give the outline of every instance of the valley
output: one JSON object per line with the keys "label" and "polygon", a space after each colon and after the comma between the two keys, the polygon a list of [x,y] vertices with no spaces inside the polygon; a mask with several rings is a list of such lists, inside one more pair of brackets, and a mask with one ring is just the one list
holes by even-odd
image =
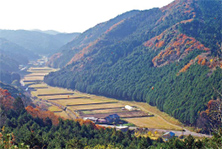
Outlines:
{"label": "valley", "polygon": [[[148,128],[152,130],[156,130],[161,134],[168,131],[173,131],[178,136],[182,134],[187,135],[191,134],[197,137],[204,136],[201,134],[195,133],[190,131],[183,127],[183,126],[179,121],[154,107],[142,102],[129,101],[117,100],[113,98],[107,98],[107,97],[90,94],[80,92],[76,90],[72,90],[58,87],[54,87],[50,86],[43,82],[44,75],[46,75],[51,72],[58,70],[50,67],[45,67],[33,66],[28,69],[29,74],[26,75],[22,80],[30,93],[32,97],[33,102],[41,107],[44,107],[49,110],[53,112],[60,117],[67,119],[76,119],[80,118],[83,119],[95,117],[98,118],[103,118],[109,115],[114,114],[118,114],[122,120],[128,123],[135,125],[135,127],[128,127],[131,129],[136,129],[137,127]],[[127,105],[131,106],[136,108],[132,111],[129,111],[123,107]],[[112,125],[107,125],[107,127],[112,127]],[[181,130],[185,130],[184,132]],[[207,137],[209,136],[203,135]]]}
{"label": "valley", "polygon": [[[139,115],[131,118],[124,118],[124,120],[129,121],[133,123],[137,122],[137,126],[143,127],[156,128],[167,129],[178,130],[182,130],[181,126],[173,125],[154,113],[148,110],[148,108],[141,103],[125,101],[119,101],[115,99],[111,98],[106,98],[106,97],[88,94],[57,87],[53,87],[49,86],[43,82],[44,75],[45,75],[52,71],[56,70],[51,68],[45,67],[30,67],[28,70],[29,74],[24,77],[23,81],[30,91],[35,103],[41,101],[48,104],[51,111],[62,117],[68,118],[67,113],[60,107],[65,107],[74,113],[75,113],[76,117],[84,117],[84,115],[89,116],[88,112],[92,114],[112,113],[118,110],[110,110],[110,108],[115,108],[119,110],[119,113],[124,113],[122,109],[125,105],[129,105],[144,108],[144,110],[139,109],[140,113],[148,117],[140,117]],[[178,121],[169,116],[165,119],[174,119],[170,121],[172,121],[175,123],[180,124]],[[149,116],[149,113],[153,113],[155,116]],[[156,109],[157,112],[161,113],[161,112]],[[141,123],[138,122],[141,120]]]}

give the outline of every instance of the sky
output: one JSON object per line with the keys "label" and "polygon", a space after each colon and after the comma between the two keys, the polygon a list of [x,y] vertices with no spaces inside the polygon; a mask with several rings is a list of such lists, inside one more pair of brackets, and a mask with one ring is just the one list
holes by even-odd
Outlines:
{"label": "sky", "polygon": [[132,10],[143,10],[150,9],[156,7],[161,7],[167,5],[174,0],[110,0],[0,0],[0,29],[6,29],[15,30],[19,29],[30,30],[34,29],[47,30],[56,30],[56,31],[69,33],[74,32],[83,32],[99,23],[107,21],[125,12]]}

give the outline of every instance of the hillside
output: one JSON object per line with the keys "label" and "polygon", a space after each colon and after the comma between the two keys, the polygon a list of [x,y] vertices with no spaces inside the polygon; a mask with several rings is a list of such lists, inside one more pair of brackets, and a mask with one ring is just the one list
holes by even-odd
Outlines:
{"label": "hillside", "polygon": [[3,38],[0,38],[0,53],[5,55],[16,60],[18,63],[19,64],[27,64],[29,60],[37,59],[39,57],[31,51],[27,49],[25,49],[25,48]]}
{"label": "hillside", "polygon": [[12,83],[12,77],[13,77],[11,73],[14,72],[18,72],[19,70],[19,65],[27,65],[30,59],[31,60],[36,59],[39,57],[31,51],[28,50],[14,43],[2,38],[0,38],[0,76],[1,74],[0,81],[7,83]]}
{"label": "hillside", "polygon": [[50,54],[55,52],[62,46],[72,40],[80,34],[78,33],[61,33],[54,35],[42,32],[37,31],[17,30],[0,30],[0,38],[4,38],[21,46],[37,54]]}
{"label": "hillside", "polygon": [[28,97],[23,94],[25,94],[23,90],[20,88],[15,87],[10,85],[5,84],[1,82],[0,83],[0,89],[3,90],[7,90],[10,94],[10,96],[14,99],[21,98],[22,102],[24,106],[33,105],[32,102],[32,100]]}
{"label": "hillside", "polygon": [[[100,24],[86,31],[73,41],[62,47],[61,52],[52,56],[48,65],[55,67],[61,67],[60,71],[54,72],[45,77],[44,81],[50,85],[74,89],[84,92],[102,95],[117,98],[123,100],[131,100],[147,102],[151,105],[156,106],[161,110],[177,118],[182,122],[187,124],[196,125],[196,121],[199,116],[199,112],[205,110],[207,102],[211,99],[216,99],[218,95],[213,89],[222,90],[221,85],[222,76],[221,45],[222,29],[221,20],[222,6],[221,1],[217,0],[210,1],[198,0],[176,0],[165,7],[142,11],[135,11],[126,13],[108,21]],[[106,24],[111,24],[109,27],[101,28]],[[128,16],[124,15],[131,14]]]}
{"label": "hillside", "polygon": [[26,106],[22,103],[21,98],[15,98],[10,94],[14,90],[9,90],[0,88],[0,112],[1,116],[0,123],[0,149],[17,148],[49,148],[47,149],[56,148],[74,148],[85,149],[112,148],[119,149],[144,148],[149,148],[153,149],[158,148],[182,148],[186,149],[195,148],[217,148],[221,146],[221,130],[211,138],[198,140],[189,135],[183,139],[175,137],[166,142],[164,142],[162,137],[158,135],[159,136],[157,140],[152,140],[150,137],[158,134],[145,130],[141,129],[135,132],[130,130],[124,132],[111,128],[107,128],[97,125],[90,121],[78,119],[74,120],[65,120],[62,118],[57,116],[52,112],[45,110],[43,110],[39,107]]}
{"label": "hillside", "polygon": [[81,51],[86,52],[87,54],[88,49],[89,49],[96,44],[98,44],[101,42],[103,42],[105,44],[111,44],[115,42],[106,38],[105,34],[106,34],[114,28],[123,22],[124,19],[129,18],[137,14],[140,11],[134,10],[133,11],[127,12],[112,19],[106,22],[102,23],[99,24],[94,27],[89,29],[83,33],[79,35],[76,39],[63,46],[59,49],[58,53],[54,54],[50,59],[48,63],[48,65],[52,66],[53,67],[63,67],[73,59],[75,54],[79,57],[81,58]]}

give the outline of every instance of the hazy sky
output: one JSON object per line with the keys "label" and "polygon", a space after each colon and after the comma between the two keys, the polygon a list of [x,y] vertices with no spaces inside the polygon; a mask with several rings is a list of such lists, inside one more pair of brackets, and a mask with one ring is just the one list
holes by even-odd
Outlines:
{"label": "hazy sky", "polygon": [[56,30],[62,32],[82,32],[94,26],[99,23],[103,22],[115,17],[120,14],[135,9],[142,10],[149,9],[155,7],[161,7],[167,5],[174,0],[0,0],[0,29],[24,29],[28,30],[32,29],[51,30]]}

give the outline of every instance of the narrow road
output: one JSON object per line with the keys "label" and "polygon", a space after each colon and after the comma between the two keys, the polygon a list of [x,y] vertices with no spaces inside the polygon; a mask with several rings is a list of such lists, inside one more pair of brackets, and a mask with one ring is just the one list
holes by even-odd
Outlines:
{"label": "narrow road", "polygon": [[[181,131],[169,130],[159,129],[151,128],[147,128],[150,130],[154,131],[158,131],[160,133],[165,133],[170,131],[171,132],[175,133],[176,136],[184,135],[186,136],[191,135],[195,137],[204,137],[209,138],[213,136],[199,133],[197,133],[189,131]],[[115,128],[118,126],[112,125],[98,124],[99,125],[105,127]],[[129,127],[130,130],[135,130],[140,127]]]}

